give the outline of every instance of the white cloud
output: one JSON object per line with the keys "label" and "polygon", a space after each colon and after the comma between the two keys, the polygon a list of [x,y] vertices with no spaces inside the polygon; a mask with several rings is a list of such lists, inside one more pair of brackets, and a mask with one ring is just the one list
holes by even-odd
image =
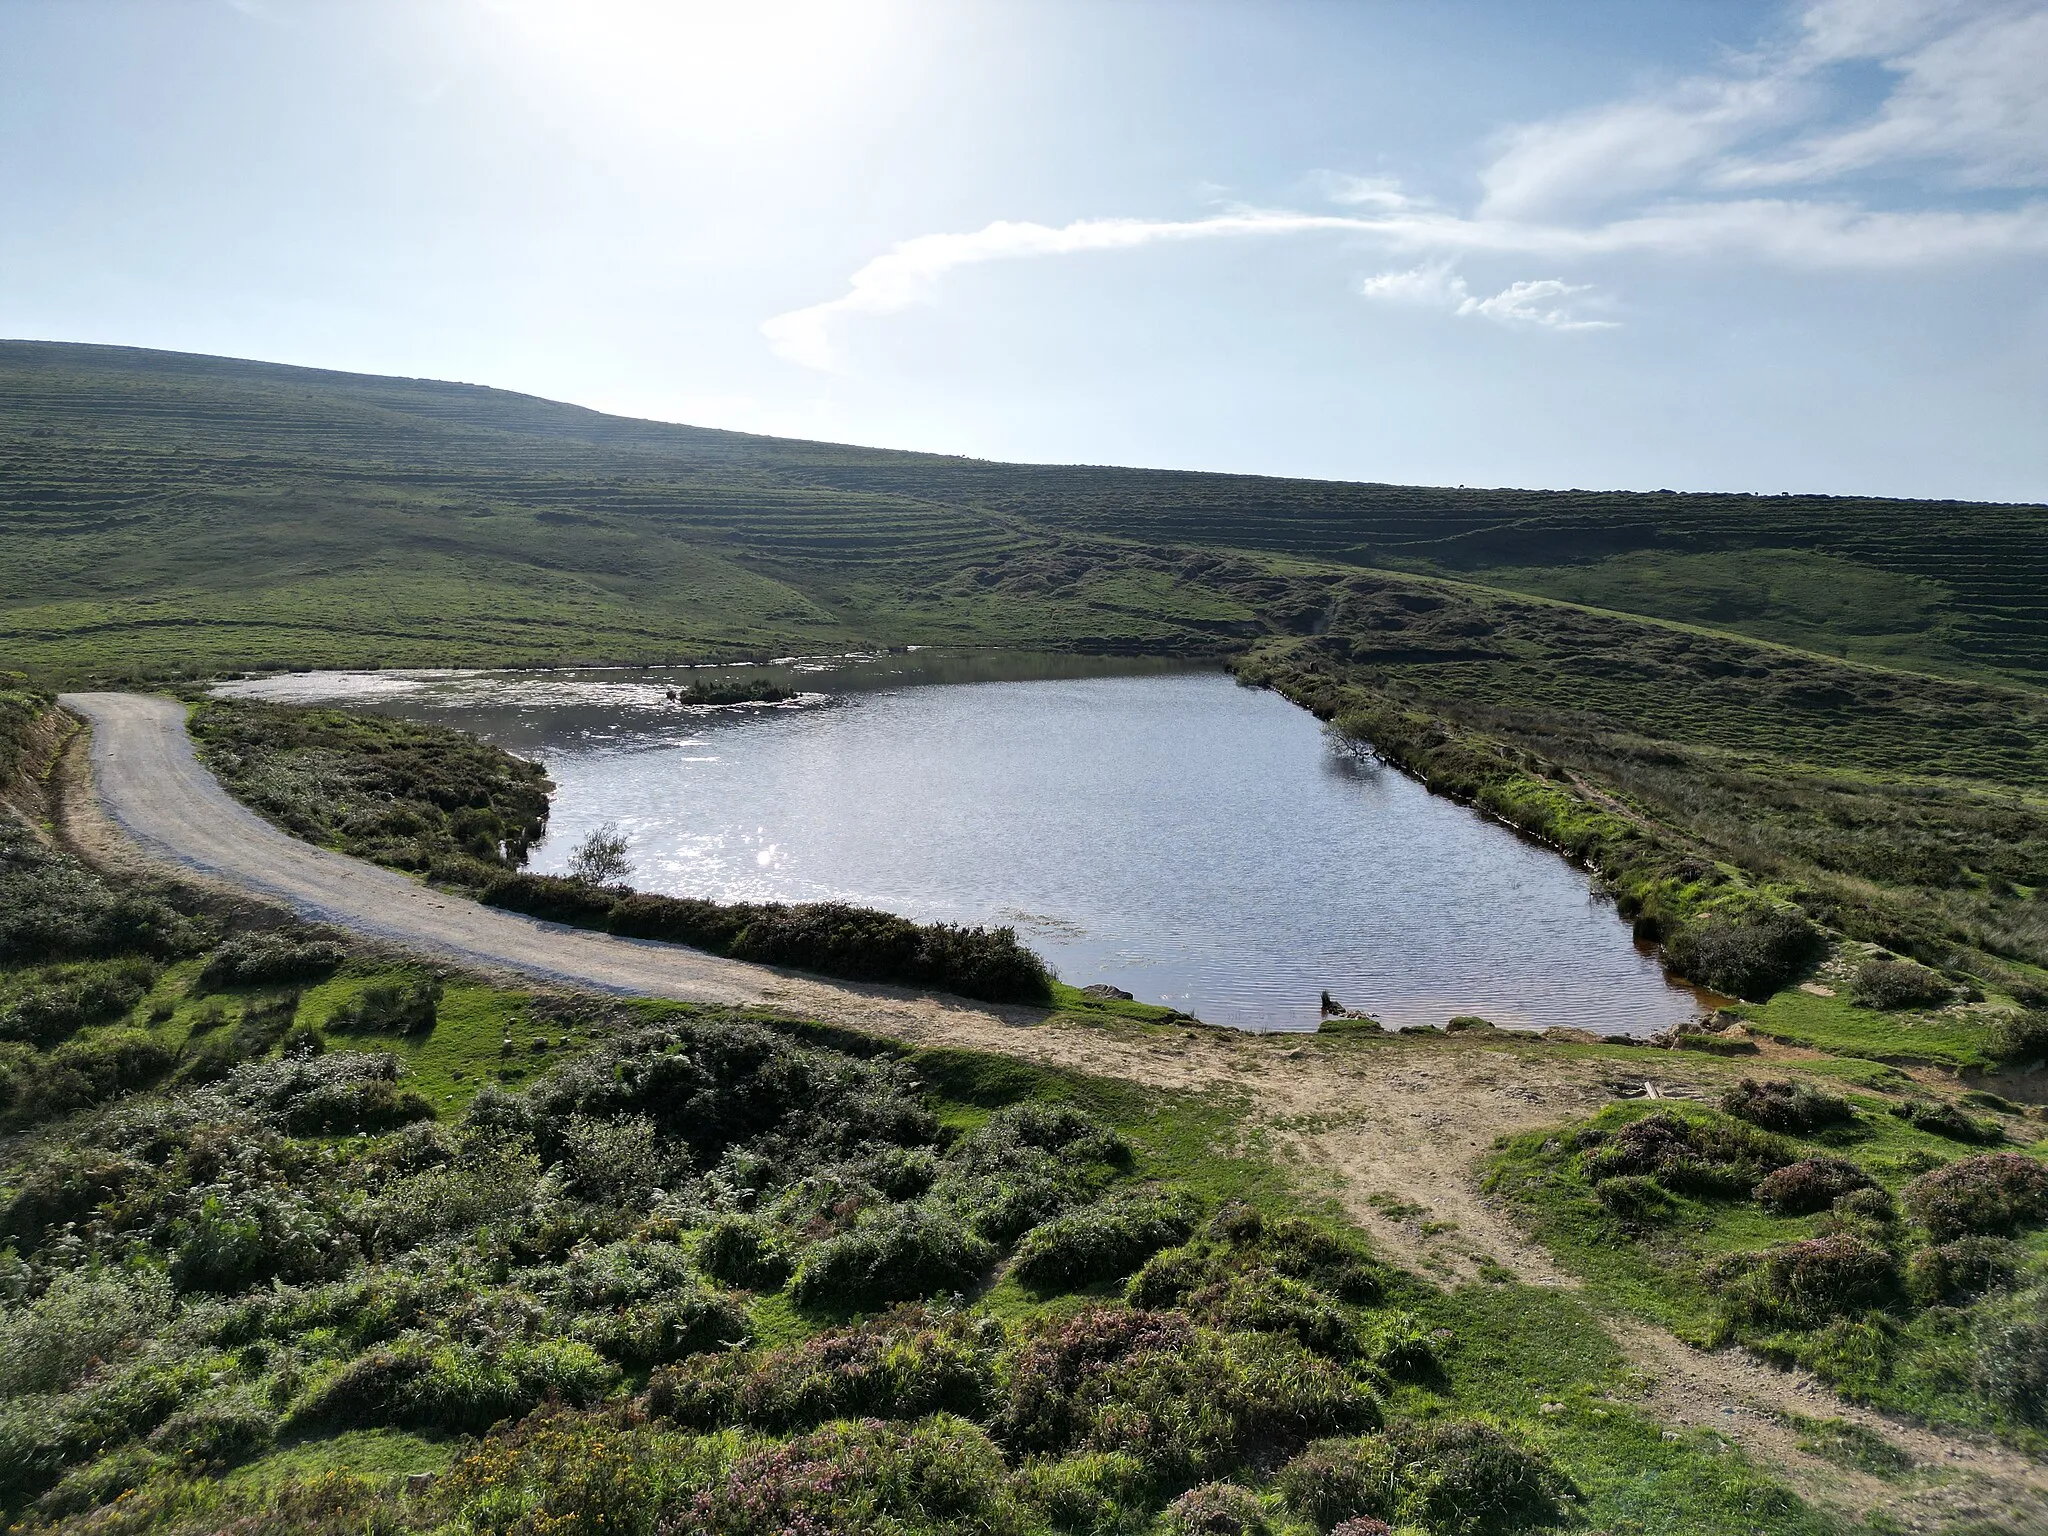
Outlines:
{"label": "white cloud", "polygon": [[1448,263],[1436,263],[1401,271],[1391,271],[1364,278],[1359,285],[1360,295],[1369,299],[1402,304],[1456,309],[1460,304],[1470,301],[1466,280],[1451,271]]}
{"label": "white cloud", "polygon": [[1554,278],[1516,282],[1489,298],[1482,300],[1468,297],[1459,304],[1456,313],[1461,316],[1476,315],[1511,324],[1533,325],[1545,328],[1570,331],[1615,328],[1616,322],[1578,318],[1562,301],[1572,295],[1590,291],[1590,285],[1573,285]]}
{"label": "white cloud", "polygon": [[[1085,219],[1058,226],[1002,219],[973,232],[930,234],[904,241],[856,271],[842,296],[771,318],[761,328],[778,355],[812,368],[835,368],[834,327],[847,315],[891,313],[931,299],[946,274],[964,265],[1217,239],[1321,235],[1430,259],[1421,266],[1365,279],[1359,291],[1372,299],[1443,304],[1456,312],[1561,330],[1612,324],[1576,318],[1568,300],[1587,286],[1556,277],[1516,283],[1489,298],[1475,298],[1450,268],[1456,257],[1521,256],[1562,263],[1623,256],[1764,261],[1809,269],[1905,269],[2048,253],[2048,200],[1944,207],[1930,194],[1920,206],[1873,207],[1849,194],[1759,197],[1756,190],[1837,181],[1855,171],[1939,163],[1972,187],[2013,189],[2048,184],[2048,0],[1813,0],[1797,13],[1794,35],[1660,92],[1513,129],[1481,176],[1485,194],[1474,214],[1458,214],[1389,180],[1320,172],[1311,180],[1342,212],[1239,208],[1191,220]],[[1875,62],[1897,80],[1878,110],[1846,125],[1818,126],[1833,69]]]}
{"label": "white cloud", "polygon": [[770,318],[761,328],[777,355],[812,368],[830,369],[838,365],[830,328],[839,316],[896,312],[929,299],[939,279],[956,268],[995,261],[1129,249],[1152,243],[1355,228],[1361,220],[1334,216],[1248,210],[1189,221],[1154,221],[1126,218],[1081,220],[1059,227],[1030,222],[996,221],[975,232],[924,235],[902,242],[854,272],[842,297]]}
{"label": "white cloud", "polygon": [[1835,132],[1809,136],[1786,152],[1729,167],[1716,179],[1725,186],[1779,184],[1829,179],[1889,162],[1946,161],[1966,184],[1991,187],[2035,186],[2048,183],[2048,9],[1980,16],[1909,51],[1882,58],[1900,80],[1877,113],[1863,122]]}
{"label": "white cloud", "polygon": [[1521,280],[1489,298],[1473,296],[1465,279],[1452,271],[1448,263],[1433,263],[1403,271],[1384,272],[1360,281],[1360,296],[1376,301],[1446,310],[1457,317],[1480,317],[1511,325],[1570,331],[1614,328],[1617,322],[1582,319],[1563,301],[1590,290],[1591,285],[1569,284],[1557,279]]}

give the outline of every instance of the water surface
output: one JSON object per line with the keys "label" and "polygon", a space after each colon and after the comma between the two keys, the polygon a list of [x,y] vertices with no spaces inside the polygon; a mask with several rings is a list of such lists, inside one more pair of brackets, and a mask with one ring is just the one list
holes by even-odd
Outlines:
{"label": "water surface", "polygon": [[[1316,720],[1272,693],[1242,688],[1220,672],[1103,659],[907,655],[747,670],[313,674],[228,685],[224,692],[349,703],[463,727],[544,762],[558,786],[548,837],[530,867],[556,873],[586,833],[609,820],[630,836],[636,887],[721,900],[852,901],[926,920],[1014,924],[1070,983],[1106,982],[1213,1022],[1255,1029],[1313,1029],[1322,992],[1396,1026],[1477,1014],[1505,1025],[1646,1033],[1693,1015],[1695,997],[1670,983],[1585,876],[1548,851],[1328,739]],[[804,694],[784,706],[684,709],[669,701],[670,688],[730,673],[775,675]]]}

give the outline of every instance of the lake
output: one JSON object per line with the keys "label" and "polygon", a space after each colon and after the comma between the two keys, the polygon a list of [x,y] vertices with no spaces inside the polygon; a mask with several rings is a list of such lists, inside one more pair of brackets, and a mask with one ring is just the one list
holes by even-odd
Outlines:
{"label": "lake", "polygon": [[[462,727],[543,762],[558,787],[548,835],[529,867],[558,873],[576,842],[607,821],[629,835],[636,887],[721,900],[849,901],[929,921],[1011,924],[1074,985],[1104,982],[1219,1024],[1259,1030],[1315,1028],[1323,992],[1394,1027],[1478,1014],[1503,1025],[1648,1034],[1696,1014],[1696,996],[1670,982],[1585,874],[1550,852],[1329,738],[1315,719],[1271,692],[1242,688],[1220,671],[1121,659],[910,654],[714,669],[302,674],[223,685],[224,694],[342,704]],[[783,705],[679,706],[668,694],[695,681],[757,676],[803,691]]]}

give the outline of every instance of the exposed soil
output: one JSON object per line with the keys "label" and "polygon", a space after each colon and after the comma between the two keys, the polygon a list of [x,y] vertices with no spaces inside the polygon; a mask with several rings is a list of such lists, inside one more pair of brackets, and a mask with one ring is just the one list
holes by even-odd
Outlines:
{"label": "exposed soil", "polygon": [[[299,844],[227,799],[191,755],[180,710],[166,701],[97,694],[67,701],[93,718],[96,796],[88,793],[82,740],[60,770],[64,836],[79,851],[102,862],[146,855],[327,920],[480,968],[612,991],[764,1005],[908,1042],[971,1047],[1098,1075],[1245,1102],[1312,1190],[1337,1199],[1394,1260],[1449,1285],[1515,1279],[1532,1285],[1575,1287],[1577,1282],[1480,1195],[1474,1167],[1499,1136],[1586,1115],[1616,1096],[1710,1097],[1746,1063],[1652,1049],[1595,1052],[1477,1033],[1444,1037],[1248,1036],[1201,1027],[1106,1026],[1025,1008],[984,1006],[892,988],[836,984],[679,950],[547,926],[426,889],[395,874]],[[1992,1529],[2048,1532],[2048,1468],[2013,1453],[1849,1407],[1807,1376],[1777,1370],[1739,1351],[1704,1353],[1643,1322],[1615,1318],[1607,1326],[1637,1371],[1637,1402],[1679,1434],[1712,1430],[1782,1476],[1805,1497],[1854,1515],[1882,1508],[1899,1529],[1936,1532],[1960,1520],[1990,1521]],[[1874,1431],[1915,1459],[1915,1471],[1888,1481],[1800,1449],[1800,1419],[1844,1419]],[[1812,1053],[1769,1051],[1781,1071]]]}

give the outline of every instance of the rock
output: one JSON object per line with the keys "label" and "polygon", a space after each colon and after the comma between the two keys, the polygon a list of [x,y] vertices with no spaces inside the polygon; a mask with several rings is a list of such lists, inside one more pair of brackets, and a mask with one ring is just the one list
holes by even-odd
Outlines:
{"label": "rock", "polygon": [[1602,1037],[1592,1031],[1576,1027],[1554,1026],[1543,1030],[1540,1038],[1550,1041],[1569,1043],[1602,1043]]}
{"label": "rock", "polygon": [[1099,983],[1090,985],[1081,989],[1081,996],[1088,999],[1135,1001],[1134,994],[1108,984]]}
{"label": "rock", "polygon": [[1497,1027],[1492,1021],[1480,1016],[1462,1015],[1450,1018],[1445,1027],[1446,1033],[1455,1033],[1476,1030],[1493,1030]]}

